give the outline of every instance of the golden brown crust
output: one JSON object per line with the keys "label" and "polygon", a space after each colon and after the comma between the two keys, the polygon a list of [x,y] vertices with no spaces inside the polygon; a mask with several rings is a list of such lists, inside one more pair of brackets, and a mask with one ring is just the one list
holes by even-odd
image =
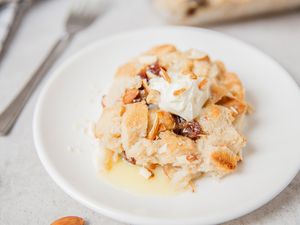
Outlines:
{"label": "golden brown crust", "polygon": [[[174,45],[158,45],[118,69],[113,85],[104,102],[105,107],[96,127],[95,134],[105,148],[115,153],[122,153],[121,157],[145,168],[149,168],[153,165],[162,167],[173,182],[186,186],[203,174],[209,174],[215,176],[222,176],[235,170],[238,161],[242,159],[242,149],[246,143],[245,138],[240,134],[241,130],[239,127],[248,109],[248,105],[245,101],[245,93],[243,85],[237,75],[229,72],[221,61],[212,61],[207,54],[197,50],[179,51]],[[194,120],[182,122],[174,115],[159,108],[159,103],[163,94],[156,90],[151,88],[150,82],[152,78],[160,77],[170,84],[176,79],[174,73],[188,77],[194,82],[199,79],[196,84],[196,90],[208,90],[209,99],[201,106],[200,115],[195,116]],[[179,87],[169,92],[175,97],[183,97],[189,89]],[[182,132],[197,132],[201,130],[201,134],[194,139]]]}
{"label": "golden brown crust", "polygon": [[229,151],[222,150],[218,150],[211,153],[211,160],[214,165],[220,169],[225,171],[226,172],[231,172],[236,169],[237,165],[237,163],[239,159],[236,155]]}
{"label": "golden brown crust", "polygon": [[148,109],[145,103],[141,101],[141,103],[128,104],[126,107],[126,110],[124,114],[123,114],[121,126],[121,134],[122,142],[125,148],[129,148],[134,144],[141,138],[146,137],[147,132],[148,118]]}
{"label": "golden brown crust", "polygon": [[243,100],[245,96],[244,89],[240,80],[236,74],[235,73],[225,72],[226,73],[222,73],[217,77],[219,80],[220,84],[226,88],[233,96],[240,100]]}

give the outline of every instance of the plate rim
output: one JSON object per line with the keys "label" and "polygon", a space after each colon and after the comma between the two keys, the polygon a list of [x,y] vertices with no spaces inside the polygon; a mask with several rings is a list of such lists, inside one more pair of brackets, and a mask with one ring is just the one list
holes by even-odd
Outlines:
{"label": "plate rim", "polygon": [[130,35],[139,34],[151,31],[168,30],[205,32],[214,35],[231,40],[250,49],[256,53],[261,55],[265,58],[269,60],[279,68],[285,75],[286,79],[289,79],[291,84],[298,86],[296,81],[284,67],[273,58],[254,46],[229,35],[213,30],[202,28],[179,26],[157,26],[153,27],[140,29],[136,29],[111,35],[108,36],[95,41],[78,50],[57,66],[54,71],[50,73],[48,78],[43,86],[34,109],[33,122],[33,136],[35,148],[39,158],[43,166],[49,175],[60,188],[72,198],[89,208],[104,215],[122,222],[138,224],[158,224],[173,225],[188,224],[192,225],[197,224],[212,224],[226,222],[243,216],[263,206],[274,198],[284,190],[299,172],[300,166],[290,175],[283,186],[277,188],[277,190],[269,194],[257,201],[252,206],[245,209],[236,210],[232,213],[225,215],[213,218],[194,217],[181,219],[161,218],[157,219],[144,215],[138,215],[124,212],[100,203],[93,202],[86,200],[82,193],[77,191],[65,180],[57,173],[47,158],[42,146],[39,131],[39,114],[44,98],[52,84],[65,68],[69,66],[77,59],[86,54],[96,47],[115,40],[125,38]]}

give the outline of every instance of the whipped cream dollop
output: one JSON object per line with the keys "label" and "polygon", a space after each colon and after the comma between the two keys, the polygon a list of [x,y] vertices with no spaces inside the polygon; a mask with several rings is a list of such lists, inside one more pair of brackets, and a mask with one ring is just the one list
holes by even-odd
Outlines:
{"label": "whipped cream dollop", "polygon": [[[164,78],[160,77],[155,77],[149,80],[149,87],[160,92],[160,96],[159,105],[160,109],[170,112],[179,116],[183,118],[188,121],[190,121],[197,117],[200,113],[203,105],[208,99],[210,94],[209,87],[210,85],[208,80],[204,80],[203,76],[196,79],[192,79],[188,76],[175,73],[167,73],[171,78],[171,82],[167,82]],[[203,86],[202,84],[200,89],[198,85],[202,82]]]}

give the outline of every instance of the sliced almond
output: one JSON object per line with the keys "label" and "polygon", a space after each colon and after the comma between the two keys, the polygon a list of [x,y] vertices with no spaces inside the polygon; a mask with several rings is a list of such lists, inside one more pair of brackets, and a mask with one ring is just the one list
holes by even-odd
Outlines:
{"label": "sliced almond", "polygon": [[84,225],[85,223],[84,219],[81,218],[76,216],[66,216],[68,217],[63,217],[57,220],[50,224],[53,225]]}
{"label": "sliced almond", "polygon": [[155,139],[158,133],[159,129],[159,117],[158,113],[156,113],[154,121],[152,126],[147,136],[148,139],[153,140]]}
{"label": "sliced almond", "polygon": [[207,79],[203,79],[198,85],[198,87],[201,91],[207,83],[209,81]]}
{"label": "sliced almond", "polygon": [[159,131],[171,130],[175,128],[175,124],[176,125],[174,120],[172,116],[169,112],[161,111],[158,112],[160,128]]}
{"label": "sliced almond", "polygon": [[143,79],[142,81],[142,85],[147,92],[148,94],[150,91],[150,90],[147,80]]}
{"label": "sliced almond", "polygon": [[173,93],[174,96],[178,96],[184,93],[187,89],[185,88],[180,88],[182,89],[175,90]]}
{"label": "sliced almond", "polygon": [[121,136],[121,134],[120,133],[116,133],[111,135],[115,138],[120,138]]}
{"label": "sliced almond", "polygon": [[161,69],[159,74],[160,74],[161,77],[169,83],[171,83],[171,78],[168,74],[164,69]]}
{"label": "sliced almond", "polygon": [[128,89],[126,90],[124,95],[123,98],[123,102],[124,104],[128,104],[132,103],[134,99],[138,96],[139,92],[139,90],[135,88],[131,89]]}
{"label": "sliced almond", "polygon": [[149,91],[147,96],[146,101],[149,104],[158,104],[160,96],[160,92],[156,90],[153,90],[153,89]]}

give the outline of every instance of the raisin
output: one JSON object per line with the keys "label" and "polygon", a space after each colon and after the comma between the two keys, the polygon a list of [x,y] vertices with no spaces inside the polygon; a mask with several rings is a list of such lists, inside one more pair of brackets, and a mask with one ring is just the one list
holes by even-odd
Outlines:
{"label": "raisin", "polygon": [[204,133],[200,125],[197,121],[193,120],[194,121],[187,121],[181,117],[176,115],[173,115],[175,122],[176,123],[175,128],[173,131],[175,133],[179,135],[185,136],[190,138],[194,140],[200,138],[201,134],[203,134]]}
{"label": "raisin", "polygon": [[190,121],[185,124],[185,128],[182,129],[182,135],[185,136],[186,136],[194,140],[198,139],[203,132],[202,131],[200,124],[196,121]]}

